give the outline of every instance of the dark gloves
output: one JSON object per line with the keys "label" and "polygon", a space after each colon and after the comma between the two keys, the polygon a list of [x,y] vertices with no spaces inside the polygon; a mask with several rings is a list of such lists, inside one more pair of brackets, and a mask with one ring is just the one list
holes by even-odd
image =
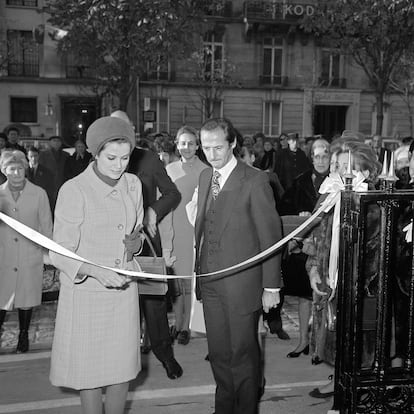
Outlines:
{"label": "dark gloves", "polygon": [[134,254],[138,253],[142,247],[143,241],[143,236],[141,232],[142,228],[144,228],[140,225],[129,235],[125,235],[125,237],[123,241],[127,254],[127,262],[131,261],[133,258]]}

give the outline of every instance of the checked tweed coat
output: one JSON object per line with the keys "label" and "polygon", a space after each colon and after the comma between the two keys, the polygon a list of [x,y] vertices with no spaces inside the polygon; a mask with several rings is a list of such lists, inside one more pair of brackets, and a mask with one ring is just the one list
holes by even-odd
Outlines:
{"label": "checked tweed coat", "polygon": [[[51,259],[55,266],[61,270],[60,277],[61,284],[51,362],[51,372],[50,376],[52,384],[77,389],[95,388],[128,381],[135,378],[140,369],[139,338],[139,311],[137,286],[135,282],[131,282],[126,289],[107,289],[94,279],[86,276],[79,280],[75,280],[81,263],[51,252]],[[90,164],[84,172],[64,184],[59,193],[55,211],[54,240],[61,245],[96,263],[112,267],[126,268],[125,257],[125,248],[122,241],[126,234],[130,234],[136,226],[142,223],[143,213],[141,181],[135,176],[125,173],[113,188],[98,178]]]}

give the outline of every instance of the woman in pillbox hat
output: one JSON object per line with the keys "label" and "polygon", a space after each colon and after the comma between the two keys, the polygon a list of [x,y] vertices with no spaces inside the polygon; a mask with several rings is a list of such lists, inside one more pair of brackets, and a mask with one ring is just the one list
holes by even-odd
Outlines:
{"label": "woman in pillbox hat", "polygon": [[130,143],[131,148],[130,153],[135,146],[135,133],[133,128],[130,124],[119,118],[107,116],[108,117],[103,117],[96,120],[89,126],[86,136],[86,142],[89,150],[94,158],[107,143],[114,140],[125,139],[125,141]]}
{"label": "woman in pillbox hat", "polygon": [[[105,414],[120,414],[124,412],[129,382],[136,378],[141,366],[139,346],[139,301],[136,281],[119,274],[117,270],[131,268],[128,257],[138,252],[141,246],[141,238],[131,239],[131,234],[137,234],[141,228],[144,214],[141,182],[135,175],[125,172],[132,150],[135,146],[135,136],[133,128],[125,121],[112,117],[102,117],[93,122],[87,130],[86,141],[94,161],[80,174],[64,183],[59,192],[55,210],[54,239],[57,243],[93,263],[81,262],[54,252],[50,252],[51,261],[60,271],[61,284],[52,350],[50,379],[53,385],[80,390],[82,413],[87,414],[102,413],[102,390],[106,387]],[[93,262],[106,267],[95,266]]]}

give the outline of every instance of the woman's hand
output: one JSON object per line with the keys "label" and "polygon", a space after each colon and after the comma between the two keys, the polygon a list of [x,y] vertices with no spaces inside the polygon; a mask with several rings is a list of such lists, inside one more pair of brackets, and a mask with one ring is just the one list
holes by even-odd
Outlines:
{"label": "woman's hand", "polygon": [[109,269],[99,268],[94,274],[89,276],[94,278],[106,288],[122,288],[130,282],[130,278],[121,275]]}
{"label": "woman's hand", "polygon": [[321,283],[321,279],[318,271],[316,266],[313,266],[310,271],[309,276],[310,280],[310,284],[313,291],[317,294],[322,296],[326,296],[328,294],[325,292],[323,292],[319,290],[318,285],[319,284]]}

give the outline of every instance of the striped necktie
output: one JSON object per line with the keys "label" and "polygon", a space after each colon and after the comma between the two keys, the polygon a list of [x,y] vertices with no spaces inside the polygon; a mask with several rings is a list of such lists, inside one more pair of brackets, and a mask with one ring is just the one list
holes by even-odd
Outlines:
{"label": "striped necktie", "polygon": [[213,201],[214,199],[215,201],[220,191],[219,177],[222,175],[216,170],[215,170],[212,177],[211,189]]}

